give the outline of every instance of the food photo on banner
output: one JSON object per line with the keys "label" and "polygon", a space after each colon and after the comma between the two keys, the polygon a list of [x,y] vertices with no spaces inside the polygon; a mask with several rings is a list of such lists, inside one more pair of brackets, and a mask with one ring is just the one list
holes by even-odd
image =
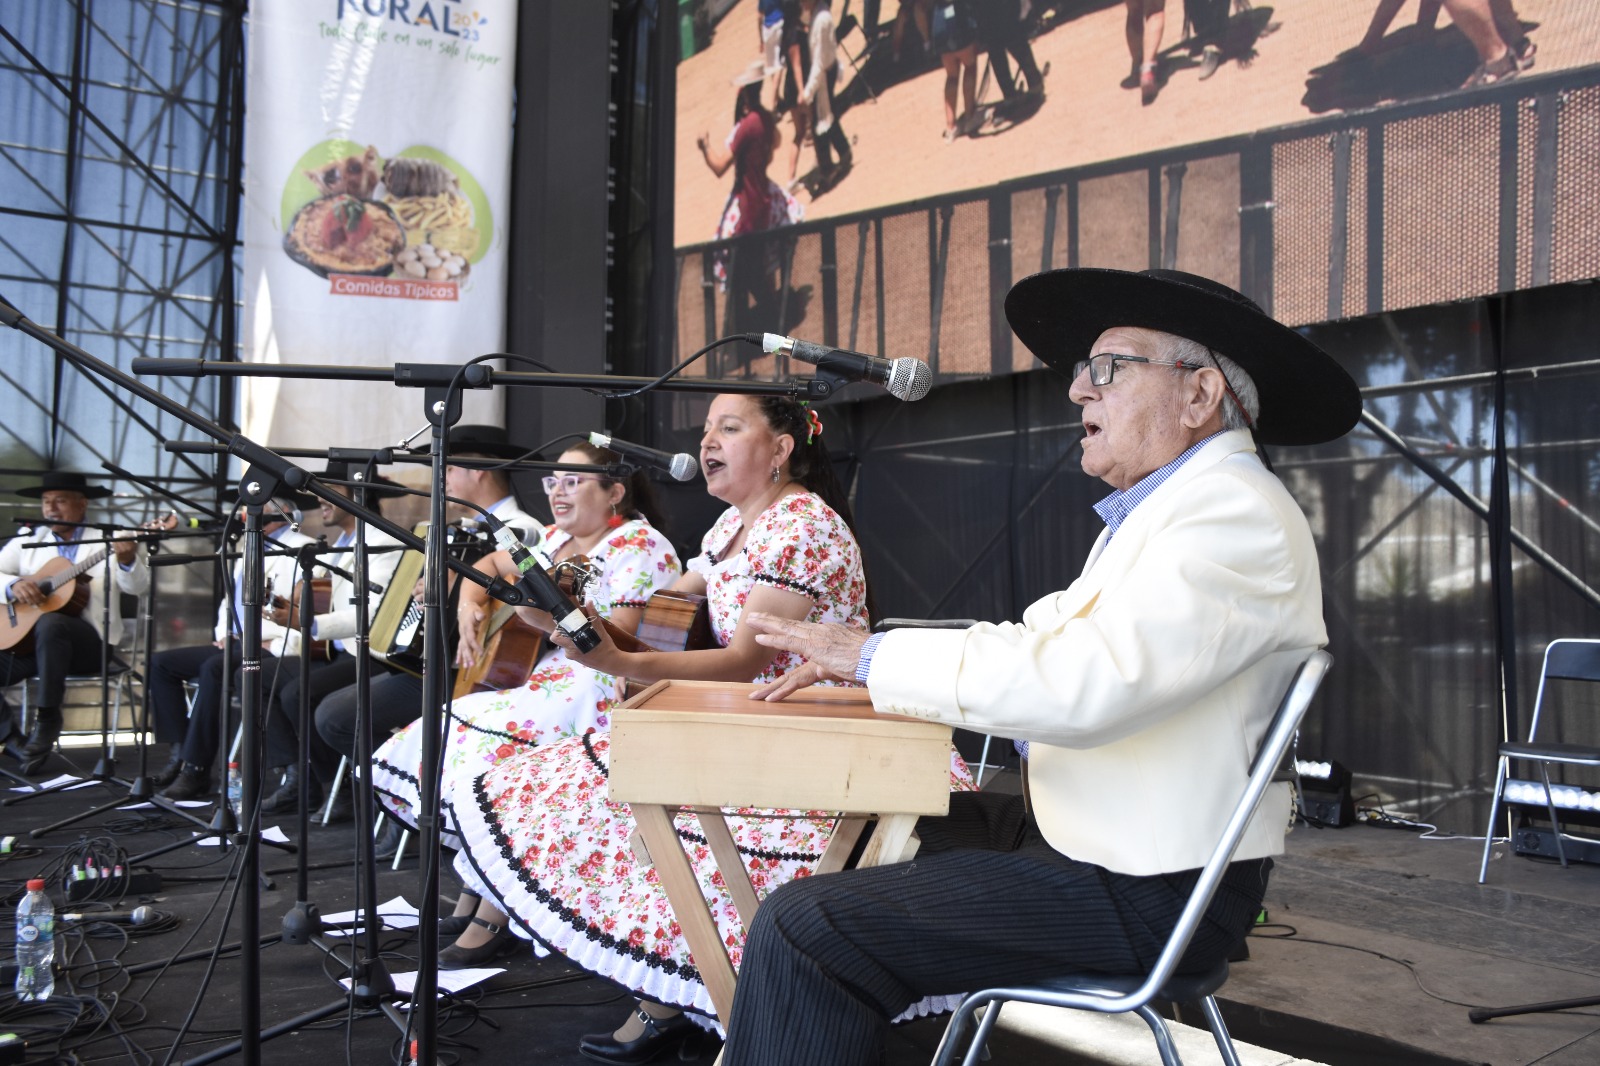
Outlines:
{"label": "food photo on banner", "polygon": [[[245,256],[245,358],[263,362],[386,366],[405,361],[461,361],[503,347],[505,265],[516,26],[515,0],[442,0],[406,5],[366,0],[318,0],[290,5],[264,5],[252,11],[246,137]],[[326,426],[339,425],[343,444],[386,444],[416,431],[421,404],[389,403],[372,383],[247,378],[243,392],[243,426],[247,435],[285,447],[324,443]],[[497,400],[469,393],[464,418],[498,422]]]}

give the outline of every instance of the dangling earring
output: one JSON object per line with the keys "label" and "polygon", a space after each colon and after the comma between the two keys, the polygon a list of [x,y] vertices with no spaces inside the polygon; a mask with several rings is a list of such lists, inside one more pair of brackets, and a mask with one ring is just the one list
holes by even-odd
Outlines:
{"label": "dangling earring", "polygon": [[778,467],[774,467],[771,471],[771,482],[775,485],[779,484],[780,478],[780,471]]}
{"label": "dangling earring", "polygon": [[616,529],[625,524],[625,518],[618,513],[617,504],[612,504],[612,514],[607,518],[606,523],[607,527],[611,529]]}

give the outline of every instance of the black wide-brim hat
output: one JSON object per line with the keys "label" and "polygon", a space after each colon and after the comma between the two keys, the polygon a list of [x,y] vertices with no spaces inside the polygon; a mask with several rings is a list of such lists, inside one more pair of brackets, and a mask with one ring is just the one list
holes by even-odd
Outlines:
{"label": "black wide-brim hat", "polygon": [[98,499],[112,495],[112,490],[106,486],[90,484],[86,475],[80,472],[68,471],[47,471],[42,476],[40,484],[14,490],[17,495],[33,498],[41,498],[46,492],[57,491],[69,491],[78,493],[89,499]]}
{"label": "black wide-brim hat", "polygon": [[[475,455],[506,459],[517,459],[528,453],[528,449],[510,442],[507,430],[499,426],[476,424],[463,424],[452,427],[448,432],[446,449],[447,457],[452,454]],[[419,450],[425,453],[431,452],[431,440],[423,443]]]}
{"label": "black wide-brim hat", "polygon": [[1253,431],[1260,442],[1278,445],[1310,445],[1334,440],[1348,432],[1358,422],[1362,406],[1358,385],[1334,359],[1300,333],[1275,321],[1251,300],[1231,288],[1201,276],[1173,270],[1128,271],[1082,268],[1043,272],[1018,281],[1006,296],[1005,311],[1012,330],[1036,357],[1056,371],[1069,376],[1077,363],[1090,357],[1093,344],[1104,331],[1116,327],[1138,327],[1173,334],[1197,342],[1233,360],[1251,376],[1260,397],[1260,414]]}

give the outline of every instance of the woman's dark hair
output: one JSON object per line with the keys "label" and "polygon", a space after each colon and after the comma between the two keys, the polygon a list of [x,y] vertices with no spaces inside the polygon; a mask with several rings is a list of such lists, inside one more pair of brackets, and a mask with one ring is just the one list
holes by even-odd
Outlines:
{"label": "woman's dark hair", "polygon": [[[813,434],[805,406],[787,396],[769,396],[753,397],[768,425],[774,432],[790,436],[795,442],[789,458],[789,476],[815,494],[842,518],[860,545],[860,537],[856,533],[856,524],[843,487],[839,481],[821,434]],[[878,618],[870,580],[867,580],[865,607],[870,621]],[[865,579],[865,555],[862,551],[863,575]]]}
{"label": "woman's dark hair", "polygon": [[[615,484],[623,484],[626,493],[617,506],[618,513],[635,518],[641,517],[659,532],[665,534],[665,517],[656,496],[653,485],[643,468],[638,468],[624,481],[600,475],[600,483],[607,488]],[[584,454],[592,464],[601,466],[624,462],[618,454],[585,441],[580,441],[563,448],[562,454],[575,451]]]}
{"label": "woman's dark hair", "polygon": [[758,81],[741,87],[736,97],[736,103],[734,117],[735,125],[747,114],[753,112],[761,113],[770,122],[771,117],[762,103],[761,97],[762,83]]}
{"label": "woman's dark hair", "polygon": [[791,398],[780,396],[760,396],[755,399],[770,428],[777,433],[790,436],[795,442],[789,459],[790,477],[818,496],[844,519],[854,533],[856,525],[843,488],[839,482],[820,434],[813,436],[805,408]]}

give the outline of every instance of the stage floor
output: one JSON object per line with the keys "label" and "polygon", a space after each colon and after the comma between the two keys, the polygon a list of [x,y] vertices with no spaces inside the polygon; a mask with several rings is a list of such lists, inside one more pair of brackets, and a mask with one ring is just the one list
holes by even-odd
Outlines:
{"label": "stage floor", "polygon": [[[1469,1024],[1466,1007],[1600,994],[1600,867],[1549,863],[1498,854],[1488,886],[1475,885],[1480,841],[1422,839],[1414,832],[1358,826],[1340,830],[1295,830],[1266,898],[1270,921],[1249,941],[1251,960],[1238,964],[1222,998],[1231,1026],[1243,1041],[1324,1063],[1415,1063],[1574,1064],[1600,1061],[1600,1008]],[[160,891],[123,901],[124,908],[143,902],[178,918],[177,929],[157,934],[134,928],[128,941],[61,935],[77,995],[98,996],[121,1030],[116,1037],[86,1009],[65,1045],[85,1061],[143,1061],[135,1046],[162,1062],[191,1010],[195,1016],[172,1061],[190,1061],[236,1038],[241,1014],[242,969],[237,954],[225,955],[208,978],[206,959],[158,968],[169,957],[237,939],[219,932],[236,882],[225,877],[232,852],[188,844],[146,863],[162,875]],[[576,1065],[578,1036],[618,1025],[631,1003],[622,990],[555,961],[518,953],[499,976],[465,993],[441,1013],[443,1061],[510,1061]],[[320,1007],[337,1007],[332,1016],[263,1044],[262,1061],[399,1062],[400,1030],[381,1013],[346,1011],[336,977],[342,965],[314,946],[270,943],[260,951],[262,1025],[272,1027]],[[183,836],[173,819],[148,811],[112,811],[30,840],[28,833],[116,798],[124,793],[98,785],[13,804],[4,813],[5,832],[19,837],[19,852],[3,858],[8,886],[70,866],[86,849],[135,856]],[[308,899],[328,914],[355,904],[352,825],[310,828]],[[267,849],[262,862],[274,885],[261,893],[262,932],[275,935],[297,898],[294,857]],[[935,1018],[893,1031],[887,1066],[928,1063],[944,1022]],[[4,1027],[46,1043],[67,1024],[62,1011],[42,1012],[7,1006]],[[380,900],[417,898],[417,860],[409,856],[395,872],[383,866],[377,878]],[[996,1062],[1061,1064],[1062,1054],[1006,1035],[996,1040]],[[385,935],[384,962],[395,974],[415,970],[415,940],[409,933]]]}

